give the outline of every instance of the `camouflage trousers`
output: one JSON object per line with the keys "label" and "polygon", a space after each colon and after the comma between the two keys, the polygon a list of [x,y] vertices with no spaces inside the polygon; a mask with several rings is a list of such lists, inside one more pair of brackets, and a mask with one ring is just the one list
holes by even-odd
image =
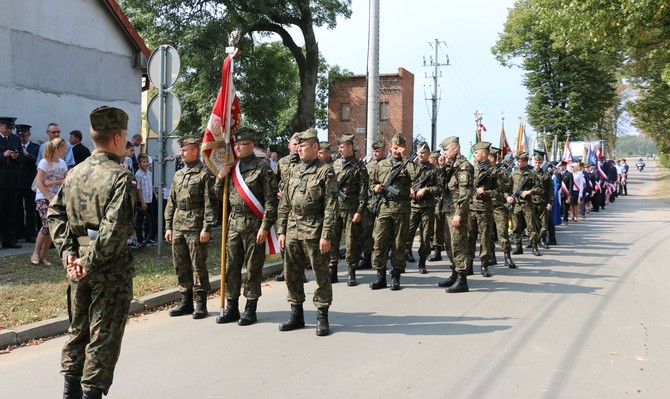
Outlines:
{"label": "camouflage trousers", "polygon": [[509,238],[509,210],[505,207],[494,207],[493,212],[493,218],[495,222],[495,226],[499,245],[503,252],[511,252],[511,246]]}
{"label": "camouflage trousers", "polygon": [[62,350],[61,363],[61,374],[69,376],[80,377],[82,386],[87,392],[96,387],[107,394],[113,380],[114,371],[119,355],[128,312],[133,295],[133,278],[129,276],[125,279],[95,282],[79,281],[70,281],[70,298],[69,307],[71,318],[68,332],[69,337]]}
{"label": "camouflage trousers", "polygon": [[[538,233],[539,237],[546,237],[548,229],[549,216],[551,218],[551,213],[547,211],[545,202],[541,204],[533,204],[533,210],[537,220],[538,224]],[[582,206],[584,203],[582,201]]]}
{"label": "camouflage trousers", "polygon": [[474,259],[476,254],[476,245],[477,237],[479,234],[480,244],[479,258],[482,262],[486,262],[492,258],[494,249],[493,235],[492,232],[493,226],[491,222],[493,215],[492,209],[478,210],[470,210],[468,231],[469,229],[468,242],[468,259]]}
{"label": "camouflage trousers", "polygon": [[445,222],[445,213],[436,209],[434,215],[434,224],[433,222],[434,230],[432,244],[434,246],[444,246],[445,237],[444,239],[445,232],[444,224]]}
{"label": "camouflage trousers", "polygon": [[256,244],[256,236],[262,224],[262,219],[251,213],[242,214],[231,213],[229,218],[226,245],[226,271],[225,294],[227,299],[239,299],[242,283],[242,268],[246,266],[248,278],[244,286],[244,296],[248,299],[257,299],[262,295],[261,291],[262,273],[265,257],[265,243]]}
{"label": "camouflage trousers", "polygon": [[362,228],[361,251],[364,253],[373,253],[374,242],[373,233],[376,216],[373,212],[366,208],[364,211]]}
{"label": "camouflage trousers", "polygon": [[386,205],[382,205],[375,220],[373,235],[374,237],[374,247],[373,251],[374,255],[373,264],[376,269],[381,270],[385,270],[387,261],[389,256],[389,249],[391,252],[391,268],[405,270],[406,262],[407,238],[409,223],[409,202],[403,202],[402,204],[391,202],[392,206]]}
{"label": "camouflage trousers", "polygon": [[514,217],[516,220],[512,240],[513,245],[520,245],[522,242],[522,234],[524,222],[529,236],[531,244],[536,244],[538,241],[538,237],[536,217],[531,203],[517,203],[514,207]]}
{"label": "camouflage trousers", "polygon": [[469,263],[468,248],[468,218],[462,219],[459,228],[455,228],[452,222],[454,215],[451,213],[445,213],[445,249],[454,269],[458,272],[465,272]]}
{"label": "camouflage trousers", "polygon": [[[196,291],[201,291],[210,292],[210,287],[209,274],[207,269],[208,243],[200,243],[199,239],[200,231],[185,231],[173,230],[172,250],[173,256],[173,264],[175,268],[177,278],[180,292],[184,292],[190,289]],[[194,270],[195,272],[195,282],[194,279]]]}
{"label": "camouflage trousers", "polygon": [[434,207],[426,208],[412,207],[410,215],[409,227],[406,246],[407,251],[411,250],[417,228],[419,232],[420,243],[418,253],[420,257],[427,257],[431,252],[434,230],[434,213],[435,215]]}
{"label": "camouflage trousers", "polygon": [[347,265],[357,265],[360,257],[362,232],[362,221],[355,223],[351,222],[357,210],[339,209],[336,214],[331,242],[331,250],[329,254],[329,267],[337,267],[339,260],[339,247],[343,234],[346,244],[346,253],[345,258]]}
{"label": "camouflage trousers", "polygon": [[302,304],[305,300],[305,295],[303,278],[306,264],[311,264],[316,278],[317,288],[314,293],[313,302],[316,307],[329,307],[332,302],[332,287],[329,274],[327,260],[328,254],[321,254],[319,247],[319,239],[300,239],[289,231],[286,236],[284,256],[284,274],[288,292],[287,299],[290,304]]}

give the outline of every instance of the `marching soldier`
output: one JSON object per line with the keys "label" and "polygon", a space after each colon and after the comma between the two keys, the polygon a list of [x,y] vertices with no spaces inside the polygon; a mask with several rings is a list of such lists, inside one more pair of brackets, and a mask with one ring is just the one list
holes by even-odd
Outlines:
{"label": "marching soldier", "polygon": [[317,321],[316,336],[324,336],[329,334],[328,310],[332,300],[332,287],[328,270],[327,258],[332,242],[334,221],[337,204],[337,181],[332,166],[318,159],[318,141],[316,129],[310,129],[297,135],[298,151],[301,163],[292,168],[284,186],[280,202],[277,226],[280,247],[285,250],[284,263],[284,271],[288,293],[287,299],[291,305],[291,312],[286,322],[279,325],[279,331],[291,331],[305,326],[303,304],[305,300],[304,283],[304,268],[308,261],[312,265],[316,277],[317,288],[314,293],[313,302],[317,309]]}
{"label": "marching soldier", "polygon": [[[223,167],[219,173],[215,185],[215,191],[220,200],[223,200],[224,178],[233,170],[234,177],[233,184],[229,183],[228,200],[230,204],[226,242],[226,283],[225,292],[227,304],[222,315],[216,318],[216,323],[229,323],[235,321],[241,326],[254,324],[257,320],[256,312],[258,300],[261,295],[262,270],[265,259],[265,248],[268,235],[277,217],[277,185],[275,176],[268,164],[255,156],[254,151],[257,131],[243,126],[234,133],[235,145],[234,149],[238,159],[234,165]],[[248,278],[244,286],[244,295],[247,299],[244,314],[240,318],[239,301],[243,265],[247,268]]]}
{"label": "marching soldier", "polygon": [[[498,186],[498,190],[496,194],[493,198],[493,218],[495,222],[496,233],[500,247],[504,254],[504,263],[507,268],[516,268],[516,264],[511,260],[511,247],[508,230],[509,222],[509,207],[513,206],[507,203],[507,198],[511,196],[512,192],[512,183],[509,174],[501,167],[496,167],[494,173]],[[489,156],[490,163],[496,163],[498,158],[499,149],[492,147]],[[490,264],[494,265],[498,263],[493,252]]]}
{"label": "marching soldier", "polygon": [[516,220],[512,241],[516,247],[513,254],[523,254],[522,239],[522,231],[524,220],[530,239],[530,243],[534,256],[540,256],[541,255],[538,249],[538,237],[537,220],[532,207],[532,196],[541,194],[543,189],[541,183],[528,167],[528,154],[520,151],[517,155],[518,168],[512,172],[511,177],[513,184],[513,190],[514,194],[507,199],[509,203],[514,203],[514,217]]}
{"label": "marching soldier", "polygon": [[441,253],[444,247],[444,227],[445,221],[444,214],[442,211],[442,201],[444,182],[444,170],[438,166],[438,161],[440,157],[440,151],[438,150],[430,153],[429,161],[437,167],[435,172],[437,176],[437,187],[439,188],[439,192],[437,196],[436,195],[434,218],[433,247],[434,252],[432,256],[428,258],[429,262],[441,261],[443,257]]}
{"label": "marching soldier", "polygon": [[548,249],[547,238],[549,223],[549,219],[551,216],[551,211],[554,198],[553,183],[551,175],[546,173],[542,167],[544,162],[544,151],[535,150],[536,154],[533,158],[533,172],[541,186],[542,190],[538,190],[540,194],[533,195],[532,202],[534,210],[538,223],[540,241],[544,249]]}
{"label": "marching soldier", "polygon": [[[297,151],[298,138],[299,133],[295,133],[290,139],[288,143],[289,154],[281,158],[277,163],[277,169],[276,176],[278,184],[278,198],[281,198],[282,192],[292,168],[300,162],[300,160]],[[283,271],[275,277],[275,281],[284,281],[285,277]]]}
{"label": "marching soldier", "polygon": [[[372,201],[369,200],[367,206],[364,211],[362,234],[362,246],[363,258],[358,266],[358,270],[369,269],[372,267],[372,254],[374,243],[373,234],[374,224],[376,216],[372,207]],[[376,164],[380,161],[386,158],[386,144],[384,140],[377,140],[372,145],[372,158],[365,166],[369,178]],[[368,198],[371,199],[374,194],[368,188]]]}
{"label": "marching soldier", "polygon": [[360,244],[362,236],[362,219],[367,205],[368,195],[368,176],[367,171],[359,162],[354,153],[354,135],[344,134],[337,139],[338,149],[341,157],[334,162],[333,166],[336,174],[338,185],[338,208],[335,219],[329,265],[331,283],[337,283],[337,267],[339,259],[339,245],[343,232],[345,237],[346,247],[345,259],[348,266],[348,287],[357,285],[355,272],[360,255]]}

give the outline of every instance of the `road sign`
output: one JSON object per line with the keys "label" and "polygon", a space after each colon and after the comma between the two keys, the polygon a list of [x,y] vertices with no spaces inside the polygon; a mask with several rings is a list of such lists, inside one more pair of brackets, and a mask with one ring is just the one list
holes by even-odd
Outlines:
{"label": "road sign", "polygon": [[180,58],[176,49],[169,45],[161,45],[151,55],[148,61],[148,65],[147,70],[150,81],[154,86],[158,87],[162,84],[165,84],[165,89],[169,89],[175,83],[179,76],[180,70]]}
{"label": "road sign", "polygon": [[[163,129],[165,134],[171,134],[177,127],[179,123],[181,115],[181,106],[178,98],[171,93],[166,91],[162,94],[165,96],[165,116]],[[160,95],[156,95],[150,100],[147,111],[147,118],[151,129],[156,132],[160,132],[160,110],[161,106]]]}

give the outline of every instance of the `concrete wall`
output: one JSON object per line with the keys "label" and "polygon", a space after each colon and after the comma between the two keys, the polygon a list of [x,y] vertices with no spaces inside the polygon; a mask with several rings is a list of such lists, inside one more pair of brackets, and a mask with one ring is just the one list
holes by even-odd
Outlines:
{"label": "concrete wall", "polygon": [[46,140],[46,128],[49,122],[59,122],[62,132],[61,137],[69,139],[68,132],[76,129],[84,132],[84,143],[91,149],[88,116],[91,110],[103,104],[115,106],[125,110],[129,115],[129,136],[139,132],[142,70],[133,68],[133,58],[136,50],[112,14],[100,0],[11,0],[0,2],[0,96],[0,116],[16,116],[17,122],[32,125],[32,141]]}

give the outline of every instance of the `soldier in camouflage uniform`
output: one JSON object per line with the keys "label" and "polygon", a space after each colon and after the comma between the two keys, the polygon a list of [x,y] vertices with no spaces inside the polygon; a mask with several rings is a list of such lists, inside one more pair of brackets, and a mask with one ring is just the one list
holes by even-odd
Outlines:
{"label": "soldier in camouflage uniform", "polygon": [[446,292],[450,293],[465,292],[469,290],[467,283],[467,271],[470,261],[467,250],[468,236],[469,203],[472,191],[474,168],[461,153],[458,136],[451,136],[442,141],[440,145],[446,159],[445,164],[450,166],[452,170],[446,184],[445,197],[452,200],[451,208],[447,208],[447,215],[454,215],[445,220],[450,229],[451,251],[454,267],[452,274],[448,279],[437,284],[441,287],[447,287]]}
{"label": "soldier in camouflage uniform", "polygon": [[418,161],[417,165],[418,175],[410,190],[411,206],[410,219],[406,247],[407,252],[411,257],[412,245],[416,231],[419,230],[420,244],[418,251],[419,257],[418,269],[420,274],[427,274],[426,263],[427,258],[431,251],[431,244],[433,240],[434,226],[434,218],[436,198],[442,190],[439,184],[438,167],[428,161],[431,154],[430,149],[426,143],[422,143],[419,147],[418,152]]}
{"label": "soldier in camouflage uniform", "polygon": [[333,164],[334,160],[332,159],[331,152],[331,146],[329,142],[327,141],[320,141],[319,144],[318,158],[324,162],[329,164]]}
{"label": "soldier in camouflage uniform", "polygon": [[350,134],[344,134],[337,138],[338,148],[341,157],[334,162],[333,166],[338,184],[338,207],[334,224],[329,266],[331,283],[337,283],[337,267],[339,259],[339,245],[343,232],[345,237],[346,251],[345,259],[348,266],[348,286],[357,286],[355,271],[360,255],[360,244],[362,236],[362,218],[367,205],[368,195],[368,176],[367,171],[359,162],[354,153],[354,136]]}
{"label": "soldier in camouflage uniform", "polygon": [[552,175],[545,172],[542,167],[544,163],[544,151],[535,150],[536,154],[533,158],[533,172],[536,176],[542,187],[541,193],[537,195],[533,195],[532,201],[534,212],[538,221],[540,242],[544,249],[548,249],[547,240],[547,236],[549,224],[549,220],[552,216],[551,211],[554,199],[554,195]]}
{"label": "soldier in camouflage uniform", "polygon": [[[289,154],[281,158],[277,163],[276,177],[278,184],[278,198],[280,199],[283,191],[283,189],[286,184],[291,169],[300,162],[297,152],[298,137],[299,133],[295,133],[290,139],[288,144]],[[275,276],[275,281],[284,281],[285,277],[283,271],[279,275]],[[284,256],[284,252],[282,250],[282,257]]]}
{"label": "soldier in camouflage uniform", "polygon": [[314,293],[313,302],[317,309],[317,321],[316,336],[329,335],[328,310],[332,300],[332,287],[328,270],[327,256],[333,243],[333,229],[337,204],[337,196],[338,188],[333,167],[317,159],[318,141],[316,129],[310,129],[298,135],[298,152],[301,163],[292,168],[283,190],[279,207],[277,229],[280,247],[285,250],[284,271],[288,293],[287,299],[291,305],[291,312],[286,322],[279,325],[279,331],[288,331],[305,327],[303,305],[305,300],[304,283],[304,268],[308,261],[312,265],[316,278],[317,288]]}
{"label": "soldier in camouflage uniform", "polygon": [[[416,164],[404,158],[406,147],[406,140],[404,136],[397,134],[392,137],[391,157],[378,162],[375,166],[370,177],[370,187],[375,195],[375,199],[370,201],[376,201],[379,195],[385,196],[378,209],[373,232],[374,240],[374,265],[377,270],[377,280],[369,285],[372,290],[387,288],[386,273],[386,264],[391,250],[392,279],[391,290],[400,290],[400,275],[405,269],[405,260],[407,251],[406,244],[409,225],[410,207],[410,188],[418,175],[418,168]],[[385,193],[384,188],[393,172],[400,169],[400,173]]]}
{"label": "soldier in camouflage uniform", "polygon": [[428,258],[429,262],[442,261],[442,251],[444,248],[444,227],[445,223],[444,214],[442,211],[442,200],[444,184],[444,170],[438,166],[438,161],[440,157],[440,150],[431,152],[430,157],[430,162],[436,166],[437,187],[439,188],[439,193],[436,197],[434,216],[434,227],[432,247],[434,251],[433,255]]}
{"label": "soldier in camouflage uniform", "polygon": [[128,115],[120,109],[104,106],[96,109],[90,114],[91,134],[95,149],[91,156],[69,172],[59,191],[51,203],[47,216],[51,236],[66,269],[69,281],[68,294],[68,311],[70,318],[69,338],[64,346],[61,359],[62,371],[65,377],[63,398],[99,398],[109,390],[118,358],[130,303],[133,297],[133,281],[134,271],[133,256],[125,241],[133,233],[133,213],[137,190],[131,173],[118,164],[125,155]]}
{"label": "soldier in camouflage uniform", "polygon": [[513,243],[516,247],[514,254],[523,254],[522,242],[522,228],[524,220],[530,239],[530,244],[533,250],[533,255],[540,256],[537,245],[538,239],[537,220],[533,210],[532,201],[532,196],[541,194],[543,189],[541,181],[533,173],[528,167],[528,154],[525,152],[520,152],[516,155],[519,168],[514,170],[511,175],[513,183],[513,192],[515,193],[520,190],[518,199],[511,196],[507,200],[514,203],[514,217],[516,221],[512,239]]}
{"label": "soldier in camouflage uniform", "polygon": [[[227,304],[222,315],[216,318],[216,323],[228,323],[236,321],[241,326],[254,324],[257,320],[256,314],[258,299],[262,294],[261,290],[262,272],[265,256],[266,241],[272,226],[276,222],[278,201],[276,178],[269,165],[254,155],[254,150],[257,133],[253,129],[242,127],[234,133],[236,164],[222,167],[218,174],[214,188],[219,200],[223,200],[224,180],[233,168],[239,167],[238,178],[228,183],[229,214],[227,227],[226,248],[226,269],[225,292]],[[239,299],[242,282],[242,269],[245,265],[249,277],[244,285],[244,295],[247,299],[244,314],[240,318]],[[249,202],[240,194],[246,191],[242,184],[248,189]],[[256,201],[260,206],[255,205]]]}
{"label": "soldier in camouflage uniform", "polygon": [[[214,207],[216,203],[214,188],[215,175],[199,160],[199,138],[188,136],[179,140],[181,158],[186,166],[175,173],[170,189],[164,214],[166,225],[165,240],[172,245],[173,261],[182,297],[181,303],[169,311],[170,317],[192,314],[194,319],[201,319],[208,315],[206,306],[207,294],[211,289],[207,267],[208,245],[214,220]],[[193,308],[193,296],[195,290],[196,308]],[[196,277],[194,282],[194,269]]]}
{"label": "soldier in camouflage uniform", "polygon": [[[494,172],[498,185],[498,191],[493,198],[493,218],[495,222],[495,226],[499,245],[504,254],[504,263],[507,268],[517,268],[511,257],[511,247],[508,230],[509,226],[509,210],[508,206],[513,207],[507,202],[507,198],[511,196],[512,190],[512,184],[510,176],[503,167],[496,167]],[[490,163],[497,163],[499,153],[499,149],[492,147],[489,156]],[[495,257],[495,253],[493,252],[492,261],[488,263],[494,265],[498,262]]]}
{"label": "soldier in camouflage uniform", "polygon": [[[370,200],[374,194],[368,189],[368,204],[364,211],[363,220],[362,238],[361,242],[363,257],[357,268],[358,270],[369,269],[372,267],[372,253],[374,244],[373,233],[375,218],[374,210],[372,208],[372,202]],[[377,140],[372,145],[372,159],[365,165],[368,176],[369,176],[377,163],[378,162],[386,158],[386,144],[384,140]]]}

